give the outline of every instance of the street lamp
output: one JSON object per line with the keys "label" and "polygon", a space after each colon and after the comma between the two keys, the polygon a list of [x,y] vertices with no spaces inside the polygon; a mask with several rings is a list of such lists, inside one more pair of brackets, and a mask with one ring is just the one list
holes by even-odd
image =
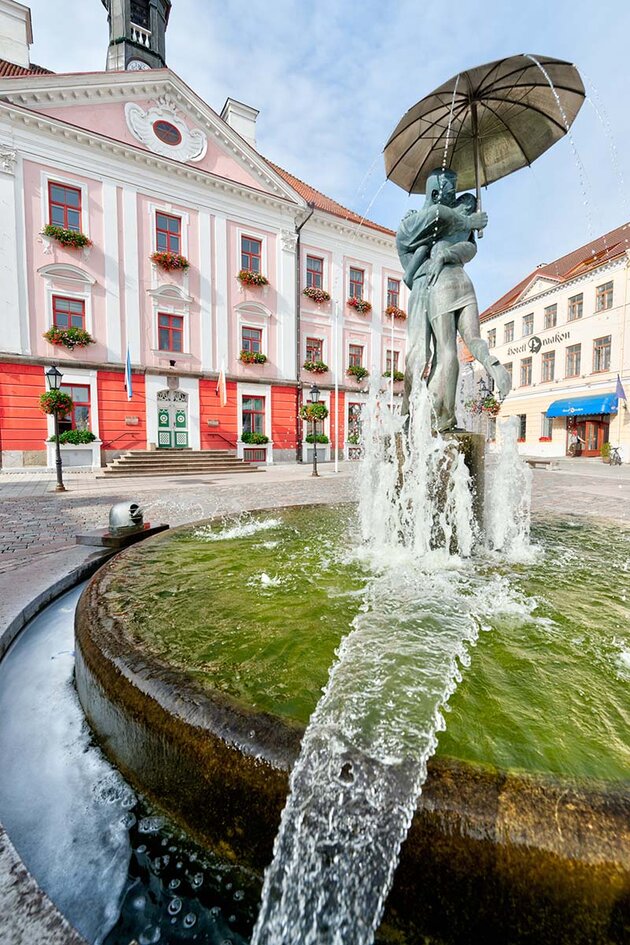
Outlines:
{"label": "street lamp", "polygon": [[[313,415],[313,466],[312,477],[318,477],[317,460],[317,421]],[[310,397],[313,404],[319,403],[320,391],[315,382],[310,390]]]}
{"label": "street lamp", "polygon": [[[63,481],[62,474],[62,463],[59,438],[59,418],[57,410],[53,411],[54,421],[54,432],[56,444],[56,474],[57,480],[55,492],[66,491]],[[49,390],[51,391],[60,389],[62,377],[62,373],[53,365],[45,374]]]}

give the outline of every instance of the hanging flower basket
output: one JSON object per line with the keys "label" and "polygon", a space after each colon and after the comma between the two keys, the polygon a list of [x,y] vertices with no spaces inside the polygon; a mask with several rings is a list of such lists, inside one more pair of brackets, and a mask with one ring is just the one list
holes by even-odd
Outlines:
{"label": "hanging flower basket", "polygon": [[43,393],[40,397],[39,402],[40,408],[44,413],[52,415],[57,414],[58,417],[62,418],[68,415],[71,411],[73,407],[73,402],[71,397],[66,393],[59,390],[53,390]]}
{"label": "hanging flower basket", "polygon": [[323,361],[319,360],[315,361],[307,359],[303,364],[303,368],[307,371],[318,374],[322,374],[328,372],[328,366]]}
{"label": "hanging flower basket", "polygon": [[154,252],[150,257],[151,261],[161,269],[165,271],[185,271],[189,269],[190,264],[184,256],[178,253],[172,252]]}
{"label": "hanging flower basket", "polygon": [[328,416],[329,411],[327,407],[324,403],[318,402],[316,403],[309,403],[305,404],[300,408],[299,415],[302,420],[306,422],[317,422],[324,421]]}
{"label": "hanging flower basket", "polygon": [[254,352],[242,350],[240,354],[240,361],[246,364],[264,364],[267,360],[267,356],[260,352]]}
{"label": "hanging flower basket", "polygon": [[390,317],[393,316],[395,319],[404,320],[408,317],[405,311],[393,305],[389,305],[385,310],[385,314]]}
{"label": "hanging flower basket", "polygon": [[347,305],[353,308],[360,314],[368,314],[372,308],[371,303],[364,299],[360,299],[355,297],[350,297],[347,301]]}
{"label": "hanging flower basket", "polygon": [[329,302],[330,300],[330,295],[326,290],[312,286],[304,288],[303,295],[315,302],[319,304]]}
{"label": "hanging flower basket", "polygon": [[85,234],[51,224],[46,224],[41,232],[43,236],[53,239],[61,245],[67,248],[78,249],[91,246],[92,242]]}
{"label": "hanging flower basket", "polygon": [[358,365],[350,365],[347,370],[346,373],[348,376],[353,377],[358,381],[362,380],[369,376],[369,371],[365,367]]}
{"label": "hanging flower basket", "polygon": [[63,328],[57,326],[53,326],[42,336],[51,344],[57,346],[63,346],[72,351],[76,347],[85,347],[95,342],[90,333],[83,329],[75,327]]}
{"label": "hanging flower basket", "polygon": [[[404,380],[404,372],[398,370],[394,370],[393,377],[394,382],[400,382]],[[391,371],[385,371],[382,376],[388,378],[392,377]]]}
{"label": "hanging flower basket", "polygon": [[259,287],[268,285],[268,279],[263,275],[261,273],[245,269],[241,269],[237,276],[237,278],[241,284],[250,287]]}
{"label": "hanging flower basket", "polygon": [[474,415],[486,414],[493,417],[498,416],[501,408],[500,403],[493,395],[489,394],[476,399],[472,399],[465,402],[464,407]]}
{"label": "hanging flower basket", "polygon": [[241,441],[244,443],[256,445],[263,445],[269,443],[269,437],[263,434],[255,432],[245,432],[241,434]]}

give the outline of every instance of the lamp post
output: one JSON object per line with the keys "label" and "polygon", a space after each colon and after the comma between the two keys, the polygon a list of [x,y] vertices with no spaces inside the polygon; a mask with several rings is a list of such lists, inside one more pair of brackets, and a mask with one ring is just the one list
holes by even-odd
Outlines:
{"label": "lamp post", "polygon": [[[54,432],[56,444],[56,475],[57,481],[55,491],[66,491],[63,481],[62,474],[62,463],[59,438],[59,417],[56,409],[53,414],[54,418]],[[49,390],[51,391],[60,389],[62,377],[62,373],[53,365],[45,374]]]}
{"label": "lamp post", "polygon": [[[314,416],[313,421],[313,464],[312,477],[319,477],[317,466],[317,421]],[[315,382],[310,390],[311,403],[316,404],[319,402],[320,391]]]}

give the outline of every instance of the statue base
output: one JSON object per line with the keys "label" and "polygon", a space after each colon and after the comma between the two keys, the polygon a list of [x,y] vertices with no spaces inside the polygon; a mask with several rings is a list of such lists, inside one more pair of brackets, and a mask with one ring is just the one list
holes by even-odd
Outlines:
{"label": "statue base", "polygon": [[473,492],[473,507],[477,525],[481,528],[483,523],[485,478],[485,438],[482,434],[472,433],[465,431],[454,431],[443,435],[446,440],[456,443],[458,451],[463,454],[465,463],[471,477]]}

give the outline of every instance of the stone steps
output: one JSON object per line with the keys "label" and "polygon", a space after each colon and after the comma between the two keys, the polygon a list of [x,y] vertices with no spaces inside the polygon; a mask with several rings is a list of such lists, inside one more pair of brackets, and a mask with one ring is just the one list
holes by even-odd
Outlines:
{"label": "stone steps", "polygon": [[228,474],[261,471],[256,464],[247,463],[237,458],[234,452],[227,450],[202,450],[196,451],[188,450],[158,451],[130,451],[114,460],[102,470],[101,477],[116,478],[124,477],[175,476],[209,474],[224,475]]}

